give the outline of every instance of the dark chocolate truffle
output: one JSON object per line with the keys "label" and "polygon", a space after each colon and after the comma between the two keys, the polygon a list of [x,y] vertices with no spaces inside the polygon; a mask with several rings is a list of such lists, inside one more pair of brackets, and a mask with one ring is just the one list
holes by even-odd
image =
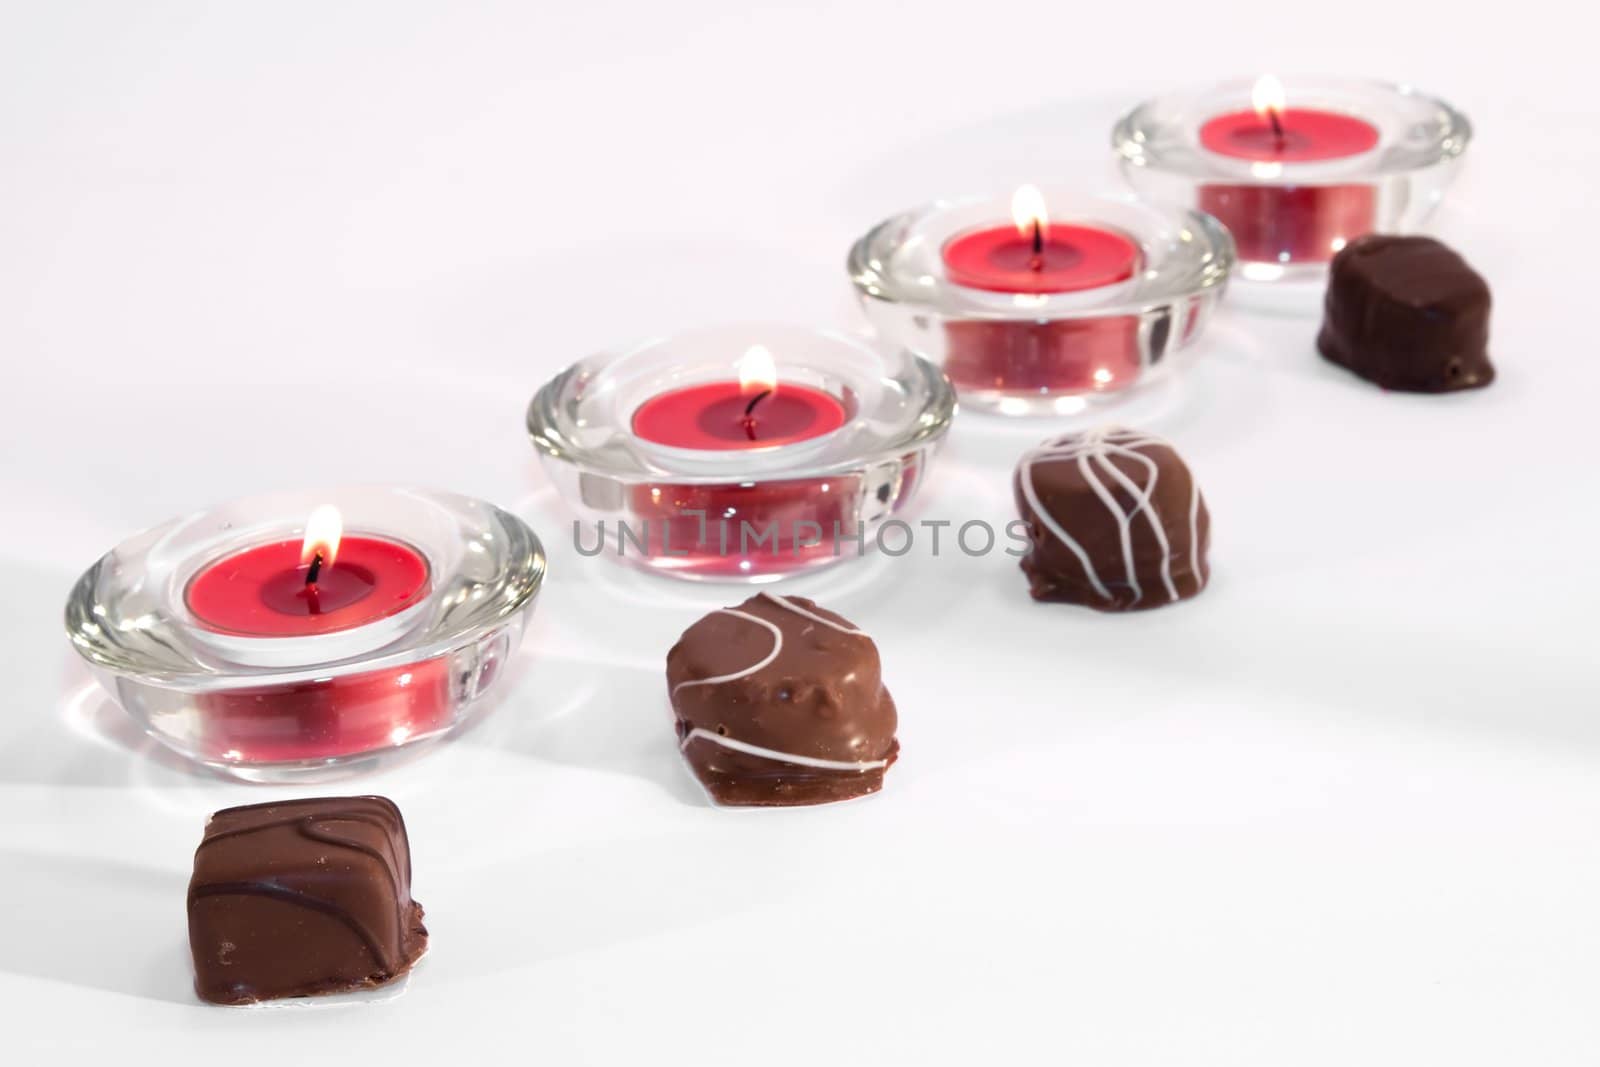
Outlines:
{"label": "dark chocolate truffle", "polygon": [[762,593],[735,607],[714,611],[690,627],[667,655],[667,677],[681,753],[716,803],[733,806],[778,806],[816,804],[856,797],[880,790],[886,769],[897,758],[896,709],[882,682],[878,651],[873,641],[853,624],[807,599]]}
{"label": "dark chocolate truffle", "polygon": [[1324,357],[1387,389],[1421,392],[1442,392],[1486,386],[1495,378],[1487,352],[1491,299],[1488,284],[1458,254],[1433,238],[1370,234],[1350,242],[1332,261],[1318,348]]}
{"label": "dark chocolate truffle", "polygon": [[385,797],[364,796],[304,800],[229,808],[212,815],[197,851],[188,896],[189,929],[198,996],[211,1003],[228,1004],[342,992],[382,985],[406,973],[427,948],[422,908],[410,896],[411,867],[408,840],[400,811]]}
{"label": "dark chocolate truffle", "polygon": [[1015,497],[1028,531],[1029,547],[1021,562],[1035,600],[1080,603],[1106,612],[1156,607],[1198,595],[1208,580],[1209,515],[1195,478],[1171,445],[1156,437],[1129,429],[1104,428],[1055,438],[1023,456],[1015,476]]}

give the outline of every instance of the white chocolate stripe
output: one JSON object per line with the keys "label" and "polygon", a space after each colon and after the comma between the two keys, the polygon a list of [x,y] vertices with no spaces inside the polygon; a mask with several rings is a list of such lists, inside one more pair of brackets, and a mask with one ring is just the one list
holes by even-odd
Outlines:
{"label": "white chocolate stripe", "polygon": [[[672,689],[673,696],[683,688],[716,684],[740,679],[756,673],[776,660],[783,648],[783,636],[781,630],[774,623],[753,614],[734,608],[721,608],[717,612],[744,619],[764,627],[773,635],[773,647],[766,656],[748,668],[728,674],[681,682]],[[842,625],[809,611],[780,595],[763,592],[761,596],[791,612],[847,635],[867,637],[865,633],[859,629]]]}
{"label": "white chocolate stripe", "polygon": [[789,753],[767,748],[721,735],[697,726],[680,743],[680,751],[686,748],[693,740],[702,739],[741,753],[817,769],[864,772],[888,766],[888,759],[862,761],[840,761]]}
{"label": "white chocolate stripe", "polygon": [[[1023,461],[1022,489],[1033,511],[1062,544],[1077,557],[1094,589],[1104,600],[1114,599],[1100,579],[1096,568],[1084,549],[1054,518],[1044,507],[1035,490],[1032,474],[1033,463],[1044,460],[1071,461],[1098,449],[1103,434],[1098,430],[1071,442],[1055,446],[1047,445],[1026,455]],[[1111,434],[1125,434],[1126,432],[1112,430]],[[1136,439],[1134,443],[1139,444],[1144,441]]]}
{"label": "white chocolate stripe", "polygon": [[787,598],[770,592],[762,592],[761,596],[798,615],[848,635],[867,636],[864,631],[857,628],[844,626],[834,622],[822,616],[806,610]]}
{"label": "white chocolate stripe", "polygon": [[[774,750],[722,735],[701,727],[694,727],[680,743],[680,752],[696,739],[702,739],[742,753],[815,769],[861,772],[887,767],[889,760],[843,761],[807,756]],[[775,661],[783,648],[783,636],[780,628],[768,620],[736,608],[722,608],[720,612],[756,623],[770,631],[773,637],[773,647],[767,655],[752,666],[736,672],[704,679],[684,681],[673,688],[673,694],[686,687],[718,684],[750,676]],[[860,629],[840,624],[808,610],[780,595],[763,592],[761,596],[794,614],[847,635],[866,637]]]}
{"label": "white chocolate stripe", "polygon": [[1198,481],[1191,476],[1192,488],[1192,496],[1190,510],[1191,568],[1199,585],[1202,589],[1207,583],[1209,576],[1201,571],[1200,544],[1198,533],[1198,516],[1200,500]]}
{"label": "white chocolate stripe", "polygon": [[[1022,460],[1020,481],[1023,494],[1039,521],[1079,560],[1094,591],[1105,600],[1114,600],[1082,545],[1044,508],[1034,485],[1033,468],[1039,461],[1076,462],[1083,479],[1117,521],[1126,578],[1136,600],[1142,597],[1132,552],[1131,524],[1142,508],[1162,552],[1161,577],[1170,601],[1180,599],[1171,571],[1171,546],[1163,525],[1152,503],[1159,472],[1157,463],[1137,449],[1155,446],[1170,446],[1158,437],[1119,428],[1095,429],[1070,440],[1048,443],[1026,454]],[[1203,585],[1205,580],[1199,569],[1199,547],[1197,535],[1199,496],[1198,483],[1194,483],[1190,510],[1191,560],[1198,581]],[[1091,461],[1100,467],[1134,498],[1133,510],[1125,511],[1094,470]],[[1134,460],[1149,472],[1149,480],[1142,489],[1109,458],[1114,455]]]}
{"label": "white chocolate stripe", "polygon": [[683,688],[716,684],[736,680],[754,674],[774,661],[780,653],[783,645],[782,633],[776,625],[758,616],[732,608],[723,608],[720,612],[750,621],[770,630],[774,640],[773,647],[766,656],[751,666],[736,672],[707,678],[681,682],[671,690],[674,695]]}
{"label": "white chocolate stripe", "polygon": [[1127,582],[1131,586],[1135,600],[1142,599],[1142,587],[1138,580],[1133,554],[1130,522],[1114,497],[1094,472],[1091,460],[1101,458],[1099,453],[1084,452],[1078,456],[1077,465],[1082,475],[1092,490],[1114,517],[1118,527],[1119,539]]}
{"label": "white chocolate stripe", "polygon": [[1077,557],[1095,591],[1105,600],[1113,599],[1109,591],[1100,581],[1095,567],[1085,551],[1074,538],[1062,528],[1043,506],[1034,489],[1032,475],[1032,461],[1025,461],[1021,482],[1023,491],[1033,513],[1049,530],[1055,537]]}
{"label": "white chocolate stripe", "polygon": [[1133,450],[1112,446],[1107,450],[1141,463],[1149,471],[1149,480],[1142,493],[1129,477],[1105,455],[1097,456],[1098,461],[1138,502],[1124,521],[1129,525],[1142,509],[1161,551],[1161,578],[1171,601],[1179,599],[1171,573],[1171,546],[1160,517],[1153,505],[1153,498],[1159,476],[1159,466],[1149,457]]}

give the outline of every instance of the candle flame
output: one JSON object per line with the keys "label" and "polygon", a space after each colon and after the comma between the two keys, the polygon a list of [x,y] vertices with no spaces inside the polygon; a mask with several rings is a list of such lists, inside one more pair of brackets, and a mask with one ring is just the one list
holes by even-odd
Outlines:
{"label": "candle flame", "polygon": [[1026,237],[1031,237],[1036,225],[1042,232],[1048,229],[1048,217],[1045,199],[1041,191],[1035,186],[1028,184],[1017,188],[1012,200],[1012,216],[1018,231]]}
{"label": "candle flame", "polygon": [[758,344],[750,347],[737,363],[741,394],[748,395],[776,390],[777,384],[777,371],[774,358],[766,347]]}
{"label": "candle flame", "polygon": [[316,508],[307,519],[302,548],[301,565],[309,565],[319,553],[322,557],[322,566],[327,567],[334,563],[342,536],[342,518],[337,508],[330,505],[323,505]]}
{"label": "candle flame", "polygon": [[1254,84],[1251,95],[1252,105],[1257,114],[1266,120],[1275,114],[1280,116],[1286,107],[1286,98],[1284,86],[1278,78],[1271,74],[1263,74]]}

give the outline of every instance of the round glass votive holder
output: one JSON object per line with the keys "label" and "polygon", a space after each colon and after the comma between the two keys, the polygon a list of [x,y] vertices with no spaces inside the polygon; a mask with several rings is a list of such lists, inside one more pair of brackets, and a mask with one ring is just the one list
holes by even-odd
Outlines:
{"label": "round glass votive holder", "polygon": [[946,269],[944,248],[957,235],[987,226],[1010,224],[1011,197],[938,201],[884,221],[860,238],[850,251],[847,266],[862,307],[879,336],[940,363],[967,408],[1009,415],[1067,415],[1118,402],[1134,390],[1169,374],[1180,362],[1179,353],[1197,339],[1224,291],[1235,257],[1228,233],[1205,214],[1153,206],[1131,196],[1101,197],[1046,191],[1051,223],[1076,224],[1123,235],[1138,248],[1132,275],[1123,280],[1093,288],[1051,293],[1002,292],[956,284]]}
{"label": "round glass votive holder", "polygon": [[[937,366],[902,349],[882,350],[850,336],[801,327],[747,324],[694,331],[582,359],[547,382],[532,399],[525,418],[531,440],[562,497],[575,510],[574,543],[583,555],[606,554],[650,572],[691,580],[762,582],[823,568],[863,554],[878,527],[910,502],[955,414],[955,393]],[[755,347],[773,355],[780,393],[787,381],[832,395],[847,413],[843,425],[810,439],[766,447],[711,449],[667,447],[633,433],[633,415],[646,400],[686,386],[736,380],[741,360]]]}
{"label": "round glass votive holder", "polygon": [[1440,202],[1472,137],[1468,119],[1443,101],[1403,85],[1330,77],[1283,78],[1286,122],[1299,110],[1367,124],[1372,140],[1352,145],[1350,151],[1302,161],[1243,158],[1208,147],[1202,131],[1219,117],[1251,111],[1254,82],[1241,80],[1145,100],[1122,118],[1112,130],[1112,144],[1127,182],[1142,198],[1210,213],[1229,229],[1237,246],[1240,279],[1251,282],[1320,281],[1328,262],[1349,240],[1370,232],[1405,232],[1416,229]]}
{"label": "round glass votive holder", "polygon": [[[166,522],[115,547],[80,577],[65,606],[67,634],[102,686],[154,739],[194,762],[243,780],[262,782],[318,781],[376,767],[460,732],[481,712],[521,636],[545,573],[545,556],[538,538],[520,519],[487,503],[450,493],[401,487],[349,487],[246,498]],[[301,537],[312,509],[331,504],[342,514],[346,538],[364,535],[402,544],[425,559],[428,584],[416,603],[371,623],[329,633],[263,637],[222,630],[195,613],[188,593],[197,574],[242,550]]]}

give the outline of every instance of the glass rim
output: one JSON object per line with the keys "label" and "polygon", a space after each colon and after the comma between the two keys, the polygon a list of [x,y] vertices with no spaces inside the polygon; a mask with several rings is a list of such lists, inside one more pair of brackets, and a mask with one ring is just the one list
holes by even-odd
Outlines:
{"label": "glass rim", "polygon": [[1124,167],[1143,167],[1179,174],[1198,180],[1226,180],[1232,184],[1287,185],[1334,185],[1406,174],[1447,163],[1462,155],[1471,143],[1474,128],[1466,115],[1443,99],[1407,84],[1375,79],[1299,74],[1280,77],[1291,107],[1322,107],[1372,121],[1380,130],[1380,145],[1358,156],[1337,160],[1276,163],[1269,169],[1245,160],[1194,149],[1190,142],[1205,119],[1225,108],[1248,109],[1254,79],[1237,79],[1165,93],[1141,101],[1118,119],[1111,130],[1110,145]]}
{"label": "glass rim", "polygon": [[[633,485],[664,482],[690,485],[753,484],[799,480],[866,469],[937,441],[948,431],[956,411],[956,394],[939,367],[908,349],[884,347],[841,331],[783,324],[753,323],[721,325],[686,331],[582,358],[546,381],[529,401],[524,420],[531,444],[543,459],[576,467],[581,472]],[[673,382],[709,381],[726,372],[730,361],[707,354],[756,344],[789,354],[805,344],[812,359],[790,355],[784,365],[795,367],[797,380],[830,386],[853,395],[853,411],[844,426],[816,439],[766,449],[710,450],[684,449],[643,442],[632,431],[628,414],[619,410],[636,393]],[[607,425],[597,426],[577,411],[603,416]],[[680,347],[696,354],[693,360],[676,355]]]}
{"label": "glass rim", "polygon": [[[237,497],[157,524],[120,542],[94,562],[74,583],[64,609],[64,625],[75,650],[94,668],[150,686],[204,692],[329,680],[434,659],[466,646],[528,607],[540,593],[547,571],[547,556],[538,535],[518,516],[487,502],[451,492],[398,485],[368,484]],[[432,579],[427,594],[404,611],[367,627],[399,620],[386,641],[339,656],[319,656],[314,649],[336,647],[350,630],[325,635],[280,637],[212,632],[192,616],[182,595],[195,570],[234,547],[243,548],[264,531],[280,531],[293,525],[291,512],[230,528],[193,546],[181,546],[180,539],[203,529],[231,509],[267,513],[312,499],[338,504],[354,497],[402,497],[427,506],[458,538],[470,535],[469,514],[476,512],[510,537],[488,539],[495,563],[515,579],[500,582],[492,612],[452,612],[444,600],[460,594],[461,570],[414,531],[379,532],[404,540],[428,561]],[[106,634],[112,623],[99,596],[103,572],[137,569],[139,580],[166,587],[149,619],[136,620],[145,631],[162,627],[168,632],[162,646],[168,654],[158,658]],[[247,648],[263,655],[254,662]],[[352,524],[371,531],[367,522]]]}
{"label": "glass rim", "polygon": [[[951,281],[923,250],[921,267],[913,270],[905,251],[913,241],[934,247],[980,218],[1009,219],[1009,194],[950,198],[929,202],[883,220],[857,240],[847,256],[847,270],[861,299],[903,305],[939,316],[946,321],[1047,322],[1145,315],[1225,286],[1236,262],[1235,242],[1227,229],[1211,216],[1197,210],[1154,204],[1133,194],[1089,194],[1045,190],[1053,222],[1086,224],[1122,232],[1139,244],[1145,261],[1130,279],[1098,288],[1051,294],[1012,294],[973,289]],[[1164,245],[1164,255],[1151,256],[1155,245]]]}

